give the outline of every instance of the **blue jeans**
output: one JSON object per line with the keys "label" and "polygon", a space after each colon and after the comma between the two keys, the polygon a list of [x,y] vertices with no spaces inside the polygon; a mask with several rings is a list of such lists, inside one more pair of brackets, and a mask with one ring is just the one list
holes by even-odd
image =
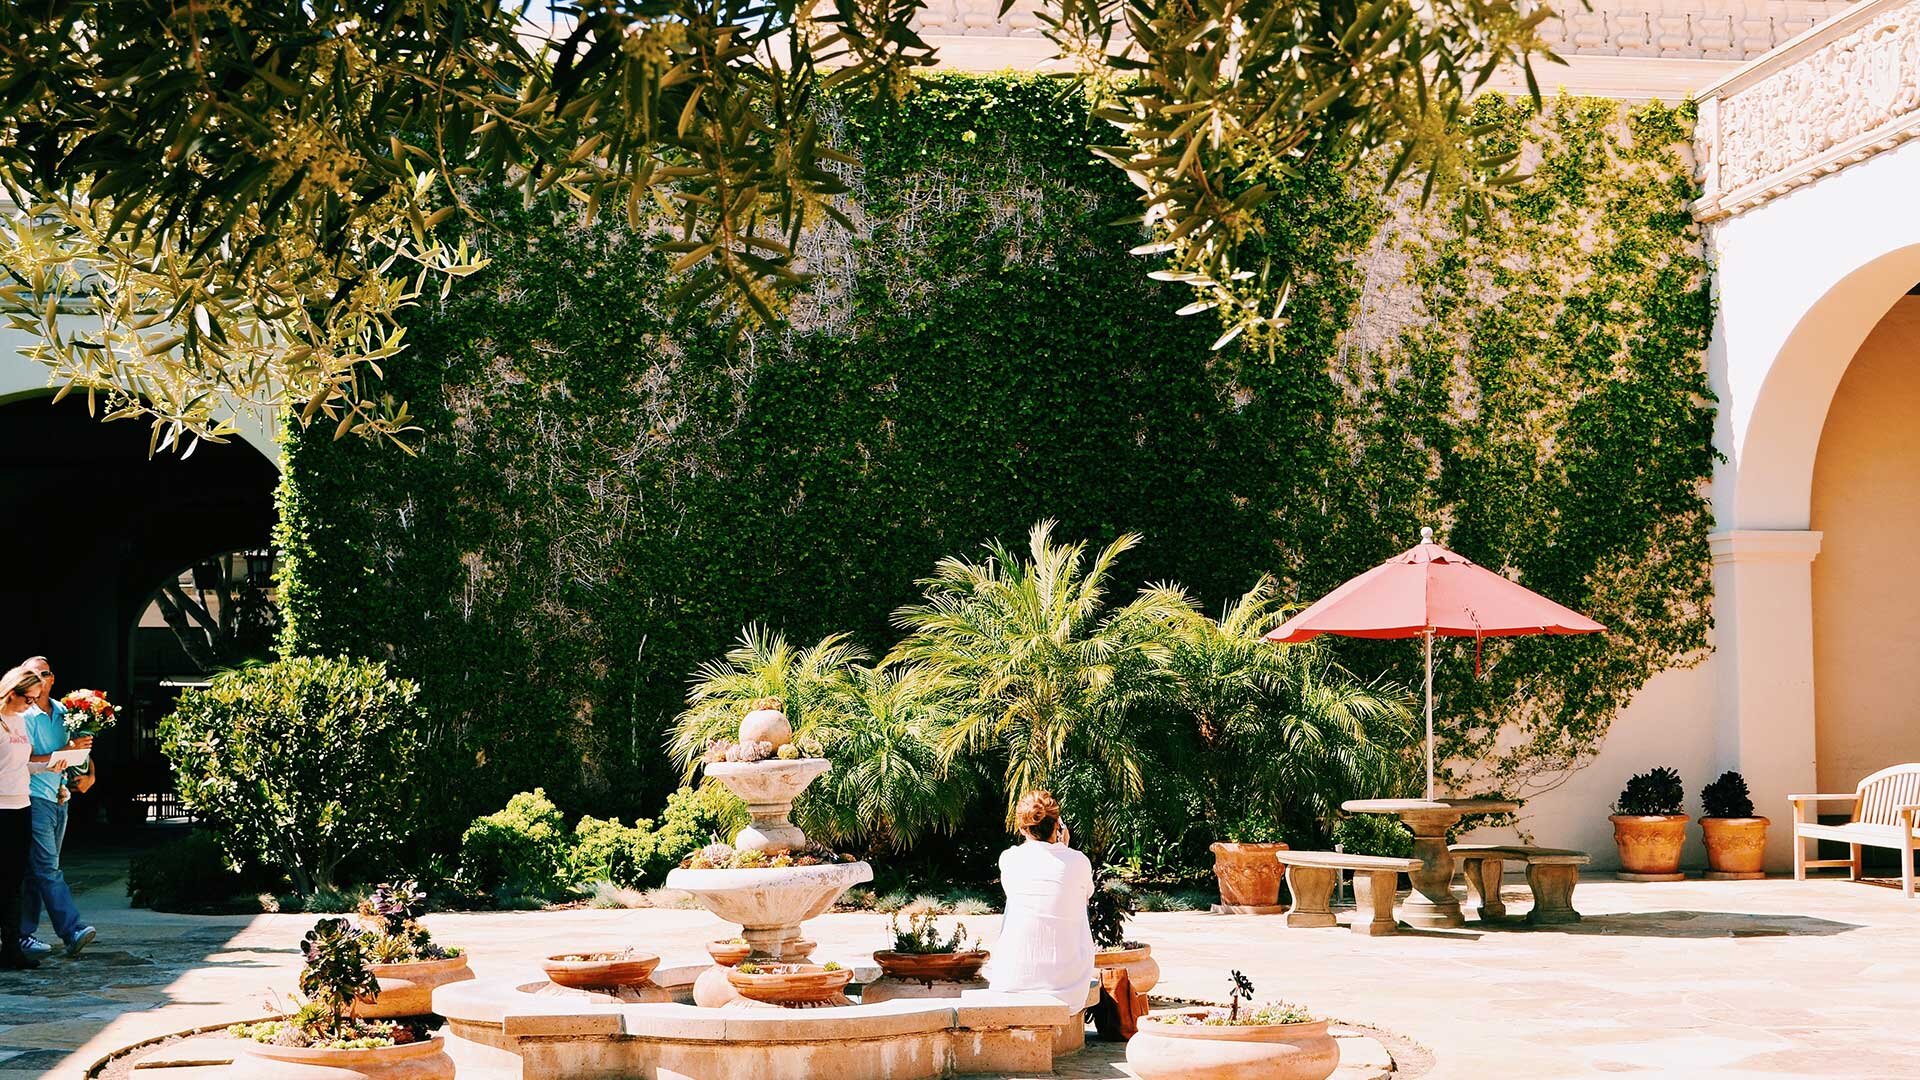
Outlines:
{"label": "blue jeans", "polygon": [[19,937],[33,936],[37,931],[43,904],[56,932],[63,941],[72,941],[83,925],[58,862],[68,822],[68,805],[52,800],[35,797],[31,800],[32,832],[23,891]]}

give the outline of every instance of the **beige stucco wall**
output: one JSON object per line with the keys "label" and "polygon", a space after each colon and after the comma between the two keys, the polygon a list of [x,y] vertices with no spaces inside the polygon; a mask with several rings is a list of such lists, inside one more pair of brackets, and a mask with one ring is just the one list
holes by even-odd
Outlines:
{"label": "beige stucco wall", "polygon": [[1911,567],[1915,542],[1920,536],[1920,297],[1906,296],[1889,311],[1858,350],[1833,399],[1820,440],[1812,491],[1811,526],[1824,534],[1821,552],[1813,564],[1817,773],[1822,791],[1851,791],[1861,776],[1893,763],[1920,760],[1920,580]]}

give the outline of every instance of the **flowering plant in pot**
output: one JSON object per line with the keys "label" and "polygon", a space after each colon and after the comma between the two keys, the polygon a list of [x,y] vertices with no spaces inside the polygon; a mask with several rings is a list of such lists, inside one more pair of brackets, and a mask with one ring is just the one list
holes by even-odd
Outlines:
{"label": "flowering plant in pot", "polygon": [[1327,1030],[1328,1022],[1295,1005],[1279,1002],[1252,1007],[1253,984],[1242,972],[1232,971],[1228,1007],[1179,1010],[1145,1017],[1127,1048],[1127,1065],[1140,1080],[1234,1080],[1257,1077],[1261,1080],[1323,1080],[1339,1066],[1339,1049]]}
{"label": "flowering plant in pot", "polygon": [[1631,777],[1619,797],[1610,816],[1621,863],[1621,877],[1626,880],[1680,880],[1679,863],[1688,819],[1683,812],[1684,788],[1676,770],[1662,767]]}
{"label": "flowering plant in pot", "polygon": [[1088,903],[1089,925],[1097,948],[1095,962],[1097,968],[1125,967],[1133,992],[1145,994],[1158,982],[1160,970],[1149,945],[1127,938],[1126,922],[1137,910],[1131,887],[1116,878],[1108,877],[1098,881]]}
{"label": "flowering plant in pot", "polygon": [[[916,980],[928,984],[935,982],[960,982],[974,979],[990,955],[987,950],[969,946],[969,931],[964,923],[958,923],[950,934],[943,937],[935,921],[936,913],[931,906],[905,908],[890,917],[893,949],[874,952],[874,959],[888,977]],[[905,926],[900,925],[901,914],[908,918]]]}
{"label": "flowering plant in pot", "polygon": [[228,1033],[242,1040],[249,1061],[237,1063],[236,1074],[271,1080],[297,1080],[304,1077],[344,1080],[355,1077],[370,1080],[452,1080],[455,1071],[439,1036],[428,1036],[422,1023],[354,1017],[352,1008],[359,999],[378,1000],[380,985],[368,962],[367,937],[342,918],[321,919],[302,939],[303,964],[298,988],[307,1001],[289,1018],[232,1026]]}
{"label": "flowering plant in pot", "polygon": [[1708,877],[1725,880],[1757,879],[1764,877],[1763,864],[1769,818],[1755,815],[1748,785],[1739,772],[1729,770],[1703,788],[1701,794],[1704,813],[1700,819],[1709,862]]}
{"label": "flowering plant in pot", "polygon": [[419,920],[426,910],[426,896],[414,880],[378,884],[359,905],[367,954],[380,991],[375,996],[355,999],[352,1014],[363,1019],[432,1015],[432,992],[439,986],[474,978],[462,949],[438,944]]}

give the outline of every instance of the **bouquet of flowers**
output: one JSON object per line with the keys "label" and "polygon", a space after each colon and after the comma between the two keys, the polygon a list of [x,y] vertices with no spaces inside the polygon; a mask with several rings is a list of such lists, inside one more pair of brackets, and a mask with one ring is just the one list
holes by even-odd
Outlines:
{"label": "bouquet of flowers", "polygon": [[78,689],[67,694],[59,701],[66,711],[65,726],[69,739],[84,735],[94,735],[113,724],[117,718],[117,711],[102,692],[89,689]]}

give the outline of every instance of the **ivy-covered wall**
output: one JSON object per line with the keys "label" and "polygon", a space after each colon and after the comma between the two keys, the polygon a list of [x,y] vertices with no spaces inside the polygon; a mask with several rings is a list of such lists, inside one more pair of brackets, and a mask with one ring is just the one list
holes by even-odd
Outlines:
{"label": "ivy-covered wall", "polygon": [[[1304,600],[1415,541],[1426,523],[1457,548],[1609,623],[1606,640],[1488,643],[1484,679],[1471,680],[1470,643],[1445,670],[1451,745],[1472,755],[1489,783],[1517,791],[1590,753],[1614,709],[1655,671],[1696,658],[1704,643],[1711,415],[1701,358],[1710,321],[1703,266],[1687,214],[1686,112],[1562,98],[1532,125],[1539,177],[1490,221],[1467,223],[1445,193],[1423,209],[1323,173],[1294,182],[1269,219],[1301,271],[1285,339],[1273,353],[1209,352],[1215,325],[1171,314],[1186,298],[1145,278],[1125,182],[1083,148],[1105,137],[1049,79],[933,76],[899,110],[844,104],[838,129],[864,161],[855,174],[858,234],[826,230],[809,242],[819,282],[785,330],[737,338],[701,315],[671,312],[664,262],[643,239],[502,199],[483,202],[489,268],[415,321],[408,358],[389,374],[426,429],[418,457],[309,430],[291,438],[281,500],[287,648],[380,656],[423,685],[435,805],[449,828],[537,784],[570,809],[630,815],[655,809],[676,777],[660,748],[690,672],[756,620],[803,640],[850,629],[879,652],[894,640],[886,619],[939,558],[1054,516],[1069,538],[1142,531],[1148,542],[1122,569],[1135,580],[1176,579],[1214,604],[1274,571]],[[1355,644],[1348,657],[1360,670],[1413,681],[1417,649]],[[1516,132],[1530,123],[1520,107],[1489,96],[1480,111]],[[1491,741],[1502,722],[1526,737]]]}

